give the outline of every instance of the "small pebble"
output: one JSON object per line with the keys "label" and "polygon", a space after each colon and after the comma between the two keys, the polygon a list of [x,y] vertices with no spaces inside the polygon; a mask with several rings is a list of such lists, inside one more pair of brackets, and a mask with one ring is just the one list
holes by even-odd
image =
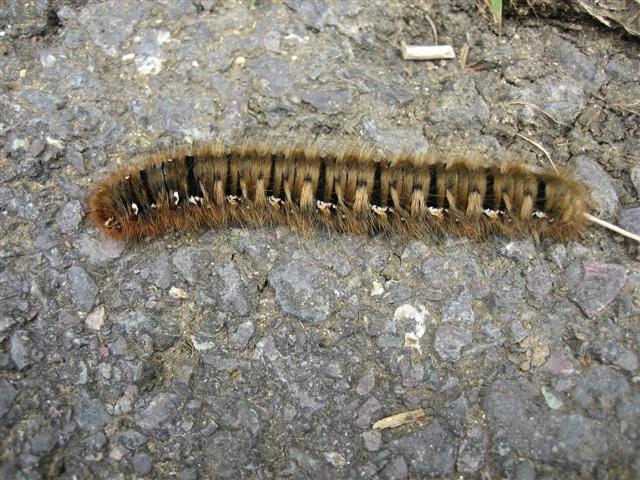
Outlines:
{"label": "small pebble", "polygon": [[88,314],[85,320],[85,325],[90,329],[95,331],[99,331],[103,327],[105,318],[105,308],[102,306],[98,306]]}

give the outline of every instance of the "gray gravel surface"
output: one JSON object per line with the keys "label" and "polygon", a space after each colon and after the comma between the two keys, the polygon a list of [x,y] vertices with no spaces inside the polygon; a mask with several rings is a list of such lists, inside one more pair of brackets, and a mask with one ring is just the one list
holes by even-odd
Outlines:
{"label": "gray gravel surface", "polygon": [[[10,479],[67,478],[466,478],[551,479],[640,477],[640,266],[637,248],[612,234],[590,226],[579,241],[566,243],[491,237],[479,243],[453,237],[437,244],[387,236],[371,238],[278,228],[214,230],[195,234],[173,233],[131,246],[106,239],[86,221],[86,193],[92,183],[150,148],[213,138],[291,138],[365,142],[387,152],[434,150],[473,152],[497,158],[518,156],[535,165],[547,162],[542,152],[516,133],[545,146],[558,164],[571,166],[591,186],[594,211],[636,232],[640,232],[639,41],[594,23],[566,24],[563,19],[506,16],[501,35],[469,0],[413,4],[404,2],[158,0],[154,1],[6,0],[0,6],[0,477]],[[439,42],[468,52],[465,61],[409,62],[400,59],[399,43],[432,43],[427,13],[439,30]],[[420,421],[380,431],[371,428],[380,418],[420,408],[426,413]]]}

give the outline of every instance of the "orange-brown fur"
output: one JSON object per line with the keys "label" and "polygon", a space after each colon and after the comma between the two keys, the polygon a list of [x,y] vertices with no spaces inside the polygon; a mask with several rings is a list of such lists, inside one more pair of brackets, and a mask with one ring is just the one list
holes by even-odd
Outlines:
{"label": "orange-brown fur", "polygon": [[[110,237],[121,239],[138,239],[154,236],[171,229],[189,229],[230,225],[251,226],[266,224],[285,224],[305,230],[315,225],[341,232],[362,233],[390,232],[418,238],[440,237],[444,235],[464,235],[479,238],[496,232],[511,237],[530,234],[536,237],[546,236],[563,241],[575,238],[584,224],[587,207],[586,187],[566,173],[547,170],[537,174],[522,163],[510,161],[501,164],[461,158],[442,158],[424,155],[401,155],[392,159],[380,158],[367,148],[352,148],[325,153],[313,147],[270,147],[254,143],[228,147],[221,144],[208,144],[163,151],[148,155],[140,167],[124,169],[106,178],[90,194],[90,217]],[[542,212],[545,218],[534,218],[534,212]]]}

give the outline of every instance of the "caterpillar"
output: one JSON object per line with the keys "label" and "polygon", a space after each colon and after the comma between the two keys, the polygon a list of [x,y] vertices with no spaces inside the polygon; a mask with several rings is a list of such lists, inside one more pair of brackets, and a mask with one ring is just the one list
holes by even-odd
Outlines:
{"label": "caterpillar", "polygon": [[514,237],[530,235],[565,241],[576,238],[586,221],[588,203],[586,186],[565,171],[535,170],[518,161],[497,162],[459,157],[401,154],[392,158],[378,156],[368,147],[353,147],[326,151],[314,146],[270,146],[258,143],[226,146],[222,142],[161,150],[147,155],[139,166],[122,169],[103,180],[89,194],[89,214],[92,221],[110,238],[136,240],[155,236],[168,230],[198,229],[231,225],[252,226],[267,224],[286,224],[302,231],[316,227],[357,234],[393,233],[421,239],[457,235],[481,238],[494,233]]}

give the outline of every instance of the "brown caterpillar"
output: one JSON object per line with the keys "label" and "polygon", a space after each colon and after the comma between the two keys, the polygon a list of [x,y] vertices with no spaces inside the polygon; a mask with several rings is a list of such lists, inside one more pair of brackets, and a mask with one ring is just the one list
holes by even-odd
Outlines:
{"label": "brown caterpillar", "polygon": [[565,241],[576,237],[586,222],[587,188],[567,173],[549,170],[537,172],[518,162],[484,164],[465,158],[442,159],[426,155],[400,155],[391,159],[378,157],[369,149],[361,147],[326,152],[314,147],[268,147],[258,144],[235,146],[208,144],[162,151],[148,155],[141,166],[124,169],[110,176],[95,187],[90,196],[90,217],[108,236],[120,239],[139,239],[153,236],[171,229],[190,229],[236,225],[286,224],[305,231],[315,225],[340,232],[363,233],[390,232],[421,238],[461,235],[480,238],[493,233],[514,237],[528,234]]}

